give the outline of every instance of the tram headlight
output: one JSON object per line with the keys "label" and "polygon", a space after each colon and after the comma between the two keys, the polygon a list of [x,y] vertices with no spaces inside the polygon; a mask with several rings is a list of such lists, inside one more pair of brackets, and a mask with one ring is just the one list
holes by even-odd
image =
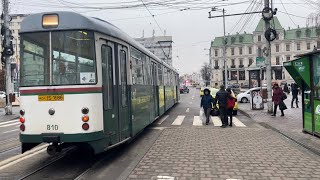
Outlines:
{"label": "tram headlight", "polygon": [[25,118],[21,117],[20,118],[20,122],[23,123],[25,122]]}
{"label": "tram headlight", "polygon": [[20,115],[23,116],[25,115],[25,110],[21,109],[20,111]]}
{"label": "tram headlight", "polygon": [[89,113],[89,109],[87,107],[83,107],[85,108],[82,108],[81,112],[84,114],[88,114]]}
{"label": "tram headlight", "polygon": [[84,130],[88,130],[89,128],[89,124],[88,123],[84,123],[82,126],[83,131]]}
{"label": "tram headlight", "polygon": [[82,117],[82,121],[84,122],[88,122],[89,120],[89,116],[85,115],[83,116]]}
{"label": "tram headlight", "polygon": [[20,130],[23,131],[25,131],[25,125],[23,124],[20,125]]}
{"label": "tram headlight", "polygon": [[57,14],[46,14],[44,15],[43,15],[42,19],[42,23],[43,27],[48,28],[53,28],[58,26],[59,22],[59,18]]}

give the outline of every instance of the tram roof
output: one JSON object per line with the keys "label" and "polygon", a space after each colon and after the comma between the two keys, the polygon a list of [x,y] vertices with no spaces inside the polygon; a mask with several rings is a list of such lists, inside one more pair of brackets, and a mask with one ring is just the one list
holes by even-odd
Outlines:
{"label": "tram roof", "polygon": [[[128,43],[139,50],[143,52],[147,55],[160,62],[167,67],[178,73],[173,67],[167,64],[152,53],[142,45],[136,41],[131,37],[120,29],[112,24],[104,20],[98,18],[90,17],[85,16],[77,13],[65,11],[57,11],[55,12],[48,12],[32,14],[28,16],[22,21],[20,33],[35,32],[47,31],[66,30],[90,30],[108,35],[124,41]],[[42,19],[43,15],[47,15],[48,14],[57,14],[59,18],[59,22],[58,27],[52,28],[44,28],[42,25]]]}

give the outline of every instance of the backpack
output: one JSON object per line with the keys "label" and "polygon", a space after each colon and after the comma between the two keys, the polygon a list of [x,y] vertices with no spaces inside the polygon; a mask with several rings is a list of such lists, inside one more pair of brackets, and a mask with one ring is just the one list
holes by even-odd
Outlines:
{"label": "backpack", "polygon": [[232,98],[228,98],[227,101],[227,109],[233,109],[235,105],[236,99]]}

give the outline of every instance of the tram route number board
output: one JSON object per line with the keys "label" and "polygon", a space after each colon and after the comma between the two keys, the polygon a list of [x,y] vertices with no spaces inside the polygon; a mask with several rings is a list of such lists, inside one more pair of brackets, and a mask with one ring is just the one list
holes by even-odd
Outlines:
{"label": "tram route number board", "polygon": [[38,95],[38,101],[64,101],[64,95]]}

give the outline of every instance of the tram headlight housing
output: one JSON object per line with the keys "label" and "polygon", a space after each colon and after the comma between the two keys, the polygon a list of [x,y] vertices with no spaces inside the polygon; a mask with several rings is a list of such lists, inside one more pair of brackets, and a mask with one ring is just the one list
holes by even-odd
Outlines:
{"label": "tram headlight housing", "polygon": [[21,109],[20,111],[20,115],[23,116],[25,115],[25,110]]}
{"label": "tram headlight housing", "polygon": [[88,122],[89,120],[89,116],[85,115],[83,116],[82,117],[82,121],[84,122]]}
{"label": "tram headlight housing", "polygon": [[89,124],[88,123],[84,123],[82,126],[83,131],[84,130],[88,130],[89,128]]}
{"label": "tram headlight housing", "polygon": [[89,113],[89,109],[87,107],[83,107],[85,108],[82,108],[81,112],[84,114],[88,114]]}
{"label": "tram headlight housing", "polygon": [[25,122],[25,118],[24,117],[20,117],[20,122],[23,123]]}
{"label": "tram headlight housing", "polygon": [[58,14],[46,14],[42,16],[42,26],[45,28],[53,28],[58,27],[59,23],[59,18]]}

